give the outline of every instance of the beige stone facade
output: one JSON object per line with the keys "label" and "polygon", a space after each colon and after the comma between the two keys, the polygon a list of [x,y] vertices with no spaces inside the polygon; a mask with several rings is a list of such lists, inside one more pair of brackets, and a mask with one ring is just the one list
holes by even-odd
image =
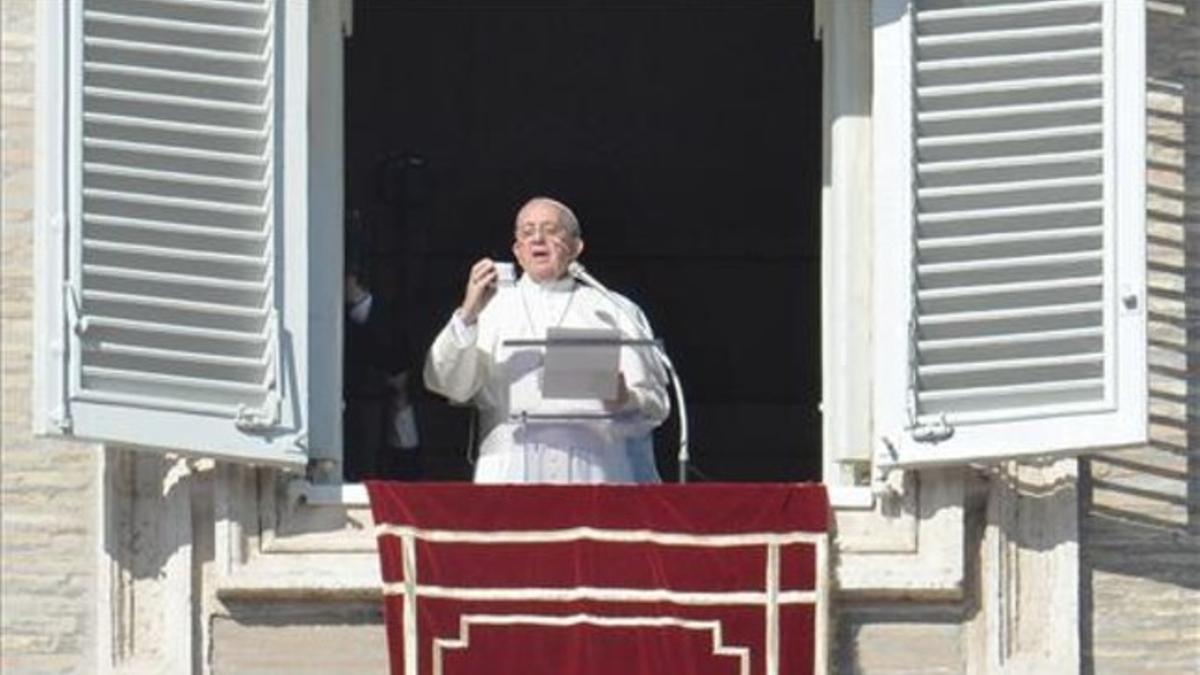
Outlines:
{"label": "beige stone facade", "polygon": [[0,282],[0,328],[3,353],[0,434],[0,545],[3,551],[0,608],[0,671],[11,673],[91,673],[98,648],[95,626],[99,491],[97,449],[83,445],[34,439],[31,434],[31,412],[33,267],[34,131],[37,118],[35,96],[36,6],[41,0],[6,0],[0,4],[2,86],[0,90],[0,163],[3,167],[2,210],[3,255]]}
{"label": "beige stone facade", "polygon": [[[1148,202],[1151,442],[1146,448],[1104,454],[1074,462],[961,474],[966,486],[965,584],[957,597],[839,598],[833,661],[837,673],[1039,672],[1062,633],[1077,628],[1053,623],[1060,603],[1078,602],[1078,651],[1082,673],[1193,672],[1200,670],[1200,4],[1192,0],[1148,0]],[[3,238],[0,323],[3,351],[0,433],[0,573],[0,671],[10,673],[183,672],[380,672],[383,662],[381,617],[372,600],[353,584],[311,592],[247,585],[221,594],[212,588],[222,560],[215,524],[228,516],[221,485],[260,481],[268,490],[273,478],[231,467],[179,462],[111,450],[106,463],[101,448],[31,437],[34,153],[36,3],[59,0],[0,1],[2,81],[0,92]]]}
{"label": "beige stone facade", "polygon": [[1200,5],[1190,0],[1153,0],[1148,3],[1147,103],[1148,143],[1147,163],[1150,401],[1150,445],[1138,450],[1107,454],[1084,462],[1081,581],[1087,620],[1084,633],[1084,653],[1097,673],[1194,672],[1200,669]]}

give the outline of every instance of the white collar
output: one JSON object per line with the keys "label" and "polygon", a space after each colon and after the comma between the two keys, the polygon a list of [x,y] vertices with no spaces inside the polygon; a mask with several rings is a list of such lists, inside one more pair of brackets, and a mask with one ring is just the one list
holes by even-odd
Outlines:
{"label": "white collar", "polygon": [[559,279],[543,282],[539,282],[535,280],[527,274],[522,274],[521,278],[518,283],[523,287],[533,291],[544,293],[561,293],[573,291],[576,281],[571,275],[565,275]]}

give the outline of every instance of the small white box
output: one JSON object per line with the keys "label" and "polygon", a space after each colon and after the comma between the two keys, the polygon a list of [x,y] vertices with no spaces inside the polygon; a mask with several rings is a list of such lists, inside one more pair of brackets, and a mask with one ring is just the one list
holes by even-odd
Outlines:
{"label": "small white box", "polygon": [[497,282],[499,286],[510,286],[514,284],[516,280],[515,267],[513,263],[509,262],[495,262],[494,264],[497,274]]}

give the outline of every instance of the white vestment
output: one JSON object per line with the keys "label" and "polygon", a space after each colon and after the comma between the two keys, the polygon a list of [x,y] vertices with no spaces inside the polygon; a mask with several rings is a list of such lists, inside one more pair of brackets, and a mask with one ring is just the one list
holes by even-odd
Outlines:
{"label": "white vestment", "polygon": [[[620,367],[630,394],[628,403],[614,418],[602,420],[522,421],[518,413],[565,412],[562,403],[541,398],[542,347],[504,346],[503,341],[517,339],[545,339],[549,327],[616,328],[628,339],[641,336],[629,316],[648,326],[639,308],[630,301],[618,295],[624,313],[599,292],[570,278],[539,284],[524,275],[514,286],[501,287],[473,325],[466,325],[457,311],[435,340],[426,359],[424,378],[428,388],[458,403],[472,401],[480,410],[482,440],[474,476],[476,483],[552,483],[659,482],[648,434],[670,414],[665,372],[649,347],[621,346]],[[593,403],[589,411],[601,412],[600,402]]]}

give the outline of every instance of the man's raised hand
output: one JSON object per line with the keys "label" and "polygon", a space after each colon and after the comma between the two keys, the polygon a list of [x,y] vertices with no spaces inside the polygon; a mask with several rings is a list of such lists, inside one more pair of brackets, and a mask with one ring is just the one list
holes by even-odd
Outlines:
{"label": "man's raised hand", "polygon": [[482,258],[473,265],[469,274],[463,301],[460,310],[462,319],[468,324],[474,323],[480,314],[497,291],[497,272],[494,262],[488,258]]}

